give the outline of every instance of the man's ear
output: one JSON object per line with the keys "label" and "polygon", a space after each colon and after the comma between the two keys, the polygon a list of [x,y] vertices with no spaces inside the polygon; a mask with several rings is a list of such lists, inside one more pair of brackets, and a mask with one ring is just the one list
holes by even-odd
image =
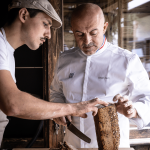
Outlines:
{"label": "man's ear", "polygon": [[19,18],[22,23],[26,23],[25,22],[30,16],[28,10],[25,8],[23,8],[19,10]]}
{"label": "man's ear", "polygon": [[108,26],[108,22],[105,22],[104,25],[103,29],[103,33],[104,35],[106,31]]}

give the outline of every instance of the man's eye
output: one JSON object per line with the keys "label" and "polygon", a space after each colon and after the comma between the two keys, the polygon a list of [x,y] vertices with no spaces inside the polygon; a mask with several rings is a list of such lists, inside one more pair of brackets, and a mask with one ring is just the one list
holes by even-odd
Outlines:
{"label": "man's eye", "polygon": [[84,35],[82,34],[77,34],[77,36],[81,37],[82,36]]}
{"label": "man's eye", "polygon": [[43,22],[44,26],[47,27],[49,25]]}
{"label": "man's eye", "polygon": [[92,31],[89,33],[92,35],[97,35],[98,31],[96,30]]}
{"label": "man's eye", "polygon": [[96,32],[92,32],[91,35],[96,35],[98,33]]}

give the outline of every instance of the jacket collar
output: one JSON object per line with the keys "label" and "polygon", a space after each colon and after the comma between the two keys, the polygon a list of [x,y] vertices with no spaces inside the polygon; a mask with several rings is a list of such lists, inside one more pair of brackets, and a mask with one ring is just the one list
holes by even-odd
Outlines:
{"label": "jacket collar", "polygon": [[105,52],[105,50],[107,46],[107,40],[105,36],[104,37],[104,41],[100,49],[95,53],[93,55],[101,54],[104,50]]}

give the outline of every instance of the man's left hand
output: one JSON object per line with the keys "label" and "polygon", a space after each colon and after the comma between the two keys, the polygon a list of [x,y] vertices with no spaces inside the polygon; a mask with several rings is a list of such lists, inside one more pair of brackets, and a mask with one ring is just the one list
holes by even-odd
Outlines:
{"label": "man's left hand", "polygon": [[114,96],[113,101],[116,102],[117,101],[116,105],[117,113],[118,111],[121,115],[122,114],[128,118],[137,118],[138,116],[136,109],[134,108],[133,107],[132,101],[129,101],[127,96],[121,96],[120,94],[116,94],[118,95]]}

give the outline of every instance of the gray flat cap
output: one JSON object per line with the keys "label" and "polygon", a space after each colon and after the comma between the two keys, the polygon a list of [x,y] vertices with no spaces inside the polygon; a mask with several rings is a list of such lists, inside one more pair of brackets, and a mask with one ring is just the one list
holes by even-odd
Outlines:
{"label": "gray flat cap", "polygon": [[62,26],[62,22],[60,18],[53,7],[48,0],[12,0],[12,3],[10,4],[8,9],[11,10],[9,9],[18,8],[25,8],[38,9],[43,11],[44,12],[53,19],[52,26],[52,27],[57,28],[61,27]]}

